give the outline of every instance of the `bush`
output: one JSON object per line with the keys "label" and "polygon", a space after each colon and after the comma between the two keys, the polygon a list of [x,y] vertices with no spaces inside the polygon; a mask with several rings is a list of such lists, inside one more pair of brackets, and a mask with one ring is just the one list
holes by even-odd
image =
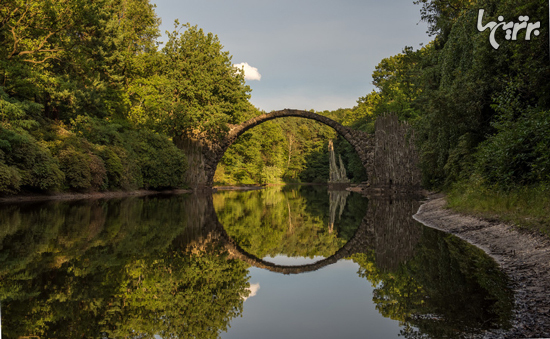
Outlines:
{"label": "bush", "polygon": [[88,164],[87,158],[84,154],[73,149],[61,150],[58,156],[61,168],[65,174],[66,182],[69,187],[76,189],[89,189],[91,186],[91,173]]}
{"label": "bush", "polygon": [[73,189],[80,190],[87,190],[92,189],[97,190],[106,188],[106,184],[107,172],[102,160],[94,154],[82,152],[73,148],[69,148],[59,152],[58,157],[61,168],[65,174],[66,182],[67,186]]}
{"label": "bush", "polygon": [[105,166],[108,184],[108,188],[121,188],[124,178],[124,167],[121,159],[114,150],[110,147],[104,147],[100,154]]}
{"label": "bush", "polygon": [[19,173],[16,168],[8,166],[0,162],[0,194],[13,194],[19,192],[20,188],[21,180]]}
{"label": "bush", "polygon": [[184,176],[187,166],[185,154],[172,143],[167,137],[147,131],[141,131],[137,132],[128,132],[126,138],[128,146],[132,147],[137,156],[138,162],[141,168],[141,172],[143,179],[143,187],[157,189],[182,187],[185,185]]}
{"label": "bush", "polygon": [[26,183],[33,187],[38,188],[41,190],[52,190],[60,187],[64,179],[64,173],[59,168],[58,162],[53,158],[48,150],[42,147],[39,152],[37,152],[34,158],[34,163],[30,171],[30,176],[27,177]]}
{"label": "bush", "polygon": [[550,111],[543,111],[539,112],[527,111],[517,121],[501,120],[496,126],[498,132],[490,137],[480,145],[476,156],[477,162],[477,169],[490,185],[498,184],[504,187],[511,187],[519,185],[529,185],[541,182],[550,182],[550,144]]}
{"label": "bush", "polygon": [[0,132],[0,150],[4,151],[5,164],[14,168],[17,168],[20,176],[20,185],[41,190],[50,190],[58,188],[64,180],[64,176],[60,169],[56,160],[51,154],[49,150],[29,135],[22,132],[18,132],[2,129]]}
{"label": "bush", "polygon": [[120,133],[120,126],[92,118],[79,117],[74,123],[79,136],[64,128],[51,124],[37,132],[36,136],[47,141],[39,142],[25,130],[0,129],[0,193],[9,194],[18,192],[23,188],[43,190],[52,190],[64,186],[69,189],[84,191],[90,190],[151,188],[155,189],[184,187],[184,176],[187,165],[185,155],[167,137],[148,131],[136,131],[130,130]]}
{"label": "bush", "polygon": [[78,116],[72,123],[76,135],[82,137],[92,143],[102,145],[119,145],[123,143],[119,131],[122,126],[118,124],[113,123],[103,120],[86,116]]}

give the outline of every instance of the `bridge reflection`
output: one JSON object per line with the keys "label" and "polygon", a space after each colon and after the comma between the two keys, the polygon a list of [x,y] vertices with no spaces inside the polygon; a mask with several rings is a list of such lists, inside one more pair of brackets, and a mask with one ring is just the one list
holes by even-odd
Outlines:
{"label": "bridge reflection", "polygon": [[180,248],[189,247],[199,250],[213,244],[224,247],[231,258],[236,258],[252,266],[283,274],[296,274],[315,271],[358,253],[366,253],[374,249],[377,267],[382,270],[392,270],[414,256],[414,249],[421,237],[421,225],[412,219],[412,215],[416,212],[419,206],[418,200],[409,196],[373,197],[369,198],[368,207],[365,214],[352,237],[346,244],[330,256],[313,263],[301,265],[280,265],[261,259],[242,248],[228,233],[219,220],[214,207],[212,194],[195,194],[186,200],[185,210],[190,212],[187,216],[187,229],[175,241]]}

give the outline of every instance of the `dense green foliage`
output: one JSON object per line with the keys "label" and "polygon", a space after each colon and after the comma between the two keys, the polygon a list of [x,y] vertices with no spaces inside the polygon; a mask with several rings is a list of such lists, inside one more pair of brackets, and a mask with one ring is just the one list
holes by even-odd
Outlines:
{"label": "dense green foliage", "polygon": [[[218,184],[288,183],[326,183],[329,178],[329,162],[328,141],[333,139],[336,153],[341,155],[351,180],[355,182],[366,181],[366,172],[357,154],[351,145],[340,136],[331,128],[313,120],[297,118],[285,118],[266,122],[243,134],[227,151],[218,166],[214,181]],[[338,112],[319,112],[337,121],[343,122]]]}
{"label": "dense green foliage", "polygon": [[155,198],[17,205],[5,205],[0,208],[0,297],[2,303],[2,334],[8,338],[27,336],[75,338],[85,336],[111,338],[160,335],[164,337],[217,338],[221,331],[227,330],[230,320],[242,313],[243,297],[247,295],[248,280],[245,264],[229,258],[223,249],[207,242],[201,248],[189,245],[196,240],[186,218],[195,201],[189,197],[177,196],[169,199]]}
{"label": "dense green foliage", "polygon": [[250,89],[244,83],[243,73],[231,65],[231,58],[214,35],[197,28],[176,23],[175,31],[169,34],[165,47],[161,49],[157,44],[159,20],[154,11],[154,6],[147,0],[103,0],[91,2],[82,0],[38,1],[7,0],[1,3],[0,16],[0,194],[65,190],[89,191],[113,189],[159,188],[182,187],[186,163],[184,154],[169,139],[183,135],[198,134],[214,138],[220,136],[227,128],[227,123],[236,123],[258,113],[247,101]]}
{"label": "dense green foliage", "polygon": [[[529,1],[520,5],[514,1],[478,1],[473,3],[464,2],[454,14],[442,19],[447,25],[434,24],[442,29],[427,57],[418,66],[421,75],[422,93],[417,97],[418,109],[422,111],[422,116],[417,126],[426,183],[436,185],[451,184],[459,180],[468,180],[472,175],[481,177],[486,185],[508,189],[518,185],[527,185],[548,181],[550,173],[547,150],[550,145],[548,137],[548,120],[550,107],[548,81],[550,70],[548,50],[548,30],[547,4],[543,1]],[[521,15],[528,15],[532,21],[541,21],[541,35],[527,42],[520,33],[517,41],[507,41],[498,36],[502,43],[498,50],[494,50],[488,42],[488,31],[478,32],[476,26],[479,8],[487,9],[484,20],[495,20],[499,14],[513,21]],[[434,10],[432,14],[440,18],[445,15]]]}
{"label": "dense green foliage", "polygon": [[[137,76],[133,79],[128,91],[130,99],[134,104],[129,114],[132,121],[149,128],[153,127],[172,136],[189,135],[198,135],[214,138],[221,136],[228,128],[227,123],[237,123],[243,121],[254,109],[248,102],[250,88],[244,84],[244,74],[232,66],[229,53],[222,51],[222,46],[217,37],[211,33],[206,34],[195,26],[184,25],[180,27],[176,20],[175,31],[168,35],[168,42],[160,52],[149,53],[141,58]],[[184,32],[180,33],[181,28],[186,28]]]}

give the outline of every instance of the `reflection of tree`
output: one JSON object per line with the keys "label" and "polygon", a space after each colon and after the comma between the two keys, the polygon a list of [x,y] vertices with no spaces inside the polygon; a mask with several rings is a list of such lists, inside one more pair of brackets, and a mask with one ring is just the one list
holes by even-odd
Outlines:
{"label": "reflection of tree", "polygon": [[7,206],[0,209],[0,223],[9,222],[0,237],[0,299],[2,303],[2,316],[3,334],[8,338],[32,335],[63,338],[82,337],[134,337],[160,334],[164,337],[216,338],[219,332],[227,329],[230,319],[242,312],[242,299],[247,293],[246,265],[236,260],[228,260],[224,249],[211,245],[200,250],[184,245],[194,243],[194,239],[183,239],[180,235],[186,231],[186,205],[192,200],[182,196],[168,199],[153,198],[100,201],[81,203],[58,203],[42,205]]}
{"label": "reflection of tree", "polygon": [[[506,279],[494,261],[477,248],[466,243],[457,238],[429,228],[422,228],[413,222],[410,213],[412,202],[383,199],[370,199],[369,204],[369,219],[373,220],[372,230],[372,249],[353,255],[352,259],[360,265],[359,276],[368,279],[374,288],[373,297],[377,310],[384,316],[399,321],[403,327],[402,334],[408,338],[430,337],[434,338],[451,337],[460,337],[465,333],[483,329],[505,327],[509,324],[512,302],[512,297],[506,286]],[[408,215],[411,221],[398,221]],[[407,244],[407,240],[416,240],[411,244]],[[393,215],[382,215],[389,212]]]}
{"label": "reflection of tree", "polygon": [[405,324],[409,315],[421,307],[424,302],[424,295],[421,287],[407,272],[402,270],[403,265],[397,271],[393,272],[384,271],[379,269],[376,264],[374,250],[370,250],[365,253],[355,254],[351,259],[360,265],[358,273],[360,277],[368,279],[375,288],[373,295],[373,300],[376,304],[376,308],[383,316],[399,321],[401,325]]}
{"label": "reflection of tree", "polygon": [[345,190],[329,190],[329,199],[330,203],[329,208],[330,212],[329,231],[332,232],[334,227],[334,224],[336,220],[336,216],[338,213],[338,219],[340,220],[345,207],[346,206],[347,198],[350,194],[350,192]]}
{"label": "reflection of tree", "polygon": [[[239,192],[220,192],[214,195],[214,203],[219,220],[233,240],[246,251],[260,258],[270,255],[284,254],[290,256],[297,256],[312,257],[318,255],[327,257],[335,253],[348,240],[338,236],[338,232],[329,233],[329,200],[324,187],[324,193],[318,194],[316,188],[302,187],[298,190],[291,190],[280,187],[275,187],[259,191]],[[347,222],[357,228],[363,215],[359,215]]]}

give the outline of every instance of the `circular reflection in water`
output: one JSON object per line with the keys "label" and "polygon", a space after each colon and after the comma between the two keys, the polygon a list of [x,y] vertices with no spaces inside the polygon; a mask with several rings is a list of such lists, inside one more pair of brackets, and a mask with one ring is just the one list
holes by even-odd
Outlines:
{"label": "circular reflection in water", "polygon": [[[364,223],[363,218],[367,209],[367,200],[359,195],[344,191],[327,192],[326,186],[276,186],[264,190],[246,191],[222,191],[214,194],[213,201],[218,219],[234,246],[234,250],[229,250],[254,266],[276,270],[286,273],[296,273],[318,269],[354,253],[356,236]],[[301,265],[285,265],[270,259],[282,256],[293,258],[304,258],[305,262]]]}

